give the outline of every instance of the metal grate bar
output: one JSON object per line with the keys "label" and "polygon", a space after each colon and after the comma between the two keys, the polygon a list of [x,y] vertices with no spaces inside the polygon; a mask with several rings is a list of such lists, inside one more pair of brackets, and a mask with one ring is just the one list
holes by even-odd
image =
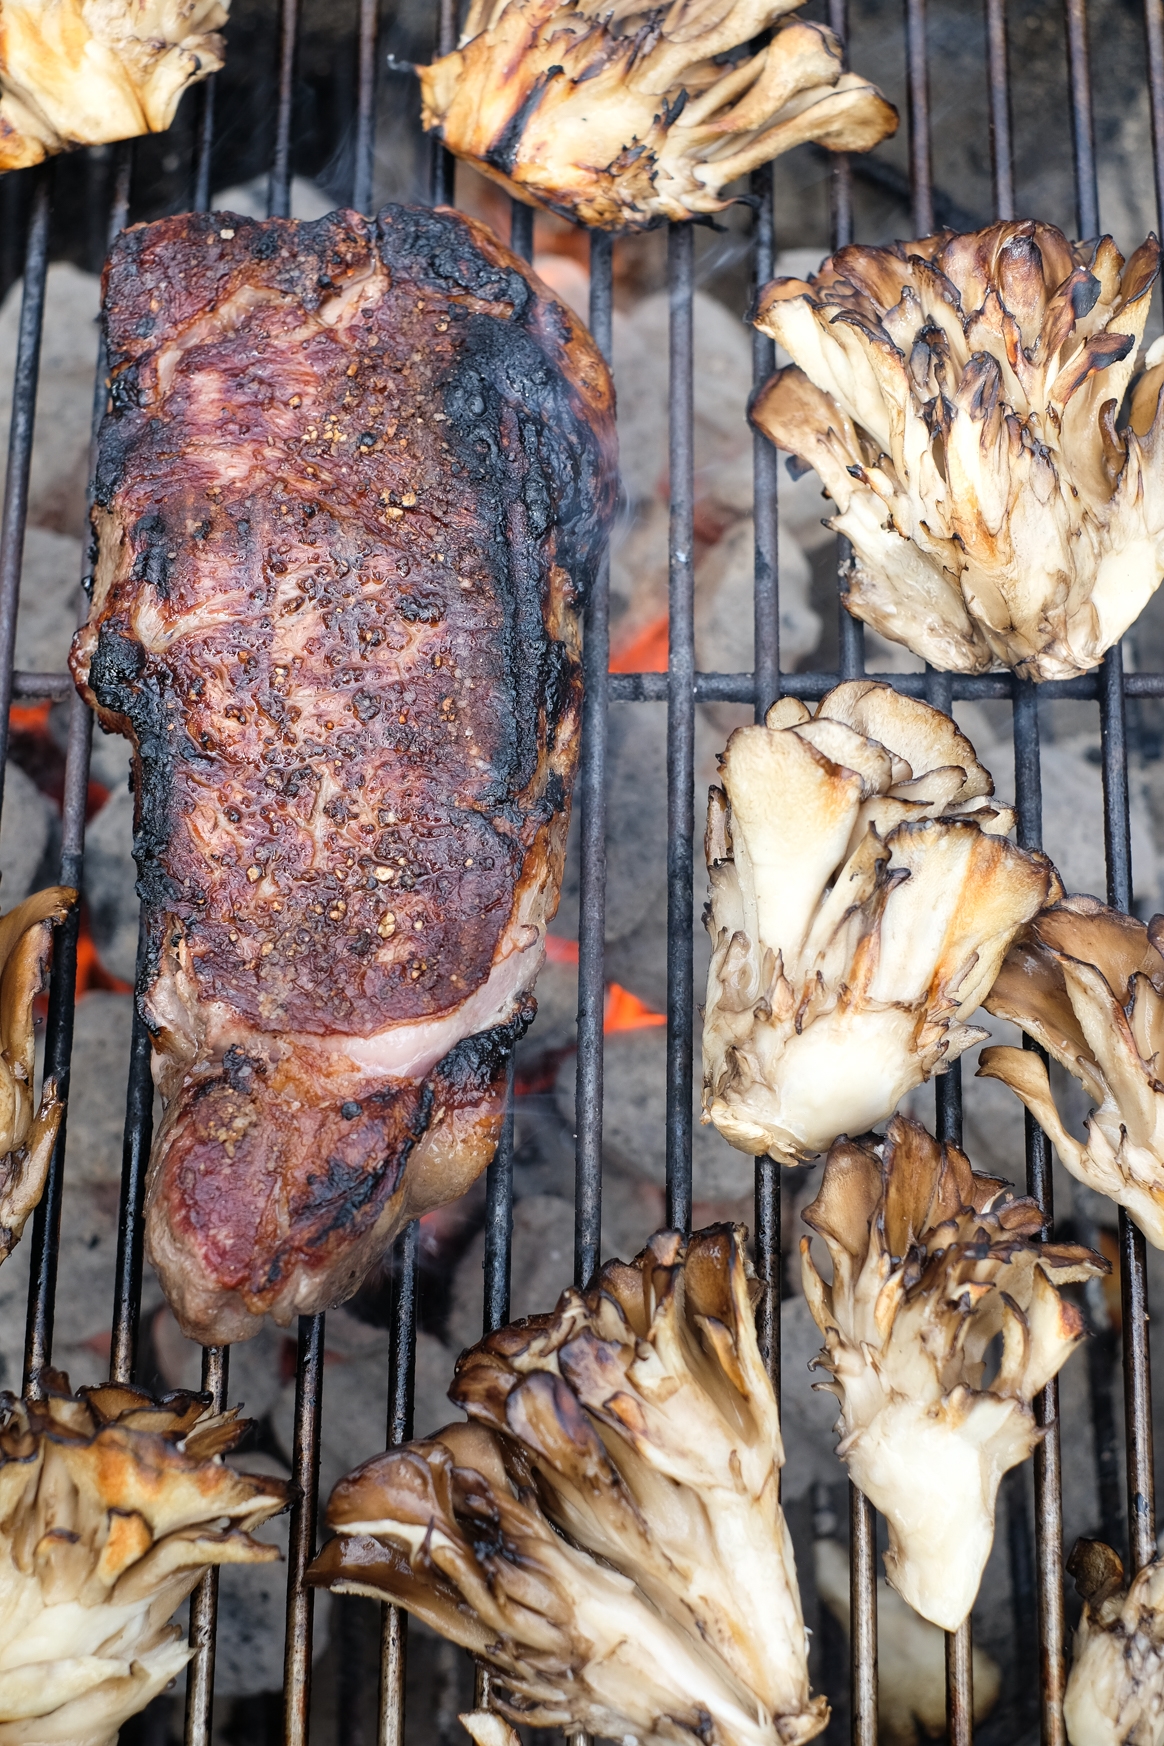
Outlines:
{"label": "metal grate bar", "polygon": [[1085,0],[1064,0],[1065,10],[1073,146],[1075,161],[1077,212],[1080,238],[1098,237],[1100,229],[1094,131],[1091,96],[1090,57]]}
{"label": "metal grate bar", "polygon": [[532,262],[534,250],[534,209],[523,202],[515,199],[511,201],[510,247],[514,254],[527,262]]}
{"label": "metal grate bar", "polygon": [[[79,906],[75,906],[55,937],[46,1028],[44,1075],[55,1079],[66,1105],[53,1150],[44,1193],[34,1215],[23,1384],[26,1393],[40,1392],[40,1373],[51,1361],[68,1111],[67,1106],[74,1017]],[[62,817],[62,836],[59,882],[80,891],[93,719],[75,690],[70,696]],[[122,144],[117,151],[108,235],[110,241],[127,223],[133,146]],[[23,428],[31,445],[37,378],[35,363],[22,374],[19,348],[13,407],[13,432]],[[99,347],[91,418],[90,473],[95,449],[96,429],[105,401],[103,348]],[[37,185],[46,195],[43,211],[34,203],[29,246],[31,261],[38,225],[43,224],[46,251],[49,219],[46,182]],[[27,509],[27,465],[18,525],[18,544],[22,550]],[[8,649],[0,667],[1,673],[10,674],[12,654]],[[7,734],[9,694],[3,701],[3,732]],[[42,315],[45,281],[42,255],[40,296]],[[41,319],[37,317],[37,348]]]}
{"label": "metal grate bar", "polygon": [[[875,1508],[851,1479],[848,1484],[849,1506],[850,1666],[850,1733],[852,1746],[876,1746],[878,1735],[878,1630]],[[796,690],[800,698],[823,697],[837,680],[857,678],[865,672],[865,625],[848,612],[844,599],[852,553],[848,540],[837,537],[838,588],[837,609],[839,674],[810,676],[830,680],[823,688],[805,688],[806,675],[797,675]],[[832,244],[834,251],[852,243],[854,231],[851,165],[847,155],[837,155],[831,177]],[[829,0],[828,21],[840,41],[845,69],[848,65],[849,0]]]}
{"label": "metal grate bar", "polygon": [[[722,702],[754,704],[756,685],[754,673],[694,672],[693,679],[695,703]],[[606,689],[608,701],[629,702],[667,701],[667,674],[650,672],[636,674],[608,673]],[[22,700],[69,698],[73,687],[70,675],[15,671],[13,697]],[[1008,675],[988,674],[984,675],[954,675],[952,700],[1012,700],[1012,680]],[[795,676],[795,694],[808,702],[821,699],[842,680],[864,673],[863,663],[859,660],[834,672],[798,672]],[[1102,682],[1090,674],[1077,679],[1041,682],[1039,692],[1045,702],[1068,698],[1083,701],[1096,701]],[[1126,673],[1123,683],[1125,698],[1164,698],[1164,673]],[[889,684],[904,696],[927,697],[925,674],[874,671],[866,676]],[[860,632],[864,627],[845,613],[846,620]]]}
{"label": "metal grate bar", "polygon": [[915,237],[929,236],[934,230],[934,209],[932,172],[926,19],[926,0],[905,0],[910,176],[913,230]]}
{"label": "metal grate bar", "polygon": [[[1128,1544],[1131,1567],[1138,1571],[1156,1557],[1151,1391],[1145,1238],[1121,1208],[1119,1216],[1119,1245],[1122,1299]],[[1108,903],[1127,912],[1132,906],[1126,736],[1121,649],[1118,644],[1105,658],[1102,670],[1101,721]]]}
{"label": "metal grate bar", "polygon": [[[455,200],[455,181],[456,165],[453,157],[435,136],[432,141],[432,167],[431,184],[433,205],[453,204]],[[437,0],[437,37],[436,48],[439,55],[450,53],[456,46],[458,31],[458,0]]]}
{"label": "metal grate bar", "polygon": [[1164,223],[1164,0],[1144,0],[1144,12],[1153,154],[1157,210],[1157,227]]}
{"label": "metal grate bar", "polygon": [[693,962],[692,919],[694,819],[694,587],[693,311],[694,259],[692,226],[671,224],[668,239],[668,285],[670,309],[670,411],[669,658],[667,679],[668,883],[667,956],[668,961],[666,1217],[669,1227],[688,1230],[691,1216],[691,1166]]}
{"label": "metal grate bar", "polygon": [[369,214],[373,210],[374,154],[377,88],[377,43],[379,19],[379,0],[359,0],[357,59],[357,107],[351,204],[356,211]]}
{"label": "metal grate bar", "polygon": [[[394,1244],[392,1338],[387,1428],[388,1447],[406,1441],[412,1432],[419,1246],[419,1223],[414,1219]],[[379,1746],[403,1746],[407,1637],[407,1614],[401,1609],[387,1604],[382,1607],[381,1648],[381,1672],[377,1740]]]}
{"label": "metal grate bar", "polygon": [[[51,1363],[68,1109],[69,1077],[73,1034],[79,910],[78,904],[56,932],[50,981],[44,1064],[45,1079],[54,1078],[65,1104],[52,1155],[44,1192],[36,1210],[31,1249],[31,1267],[25,1357],[25,1392],[39,1394],[41,1371]],[[71,703],[65,776],[60,883],[80,889],[92,716],[77,694]]]}
{"label": "metal grate bar", "polygon": [[3,803],[20,579],[23,557],[46,282],[50,211],[50,169],[39,171],[34,192],[25,253],[21,310],[13,390],[3,516],[0,526],[0,807]]}
{"label": "metal grate bar", "polygon": [[[834,250],[852,241],[853,229],[852,174],[848,154],[834,154],[830,183],[830,194],[832,237]],[[847,50],[849,11],[848,0],[828,0],[828,22],[841,46],[843,67],[848,70]]]}
{"label": "metal grate bar", "polygon": [[[972,1620],[969,1615],[956,1630],[946,1634],[945,1659],[947,1734],[948,1746],[969,1746],[973,1732]],[[934,1082],[937,1137],[945,1143],[961,1146],[963,1125],[962,1063],[957,1059]],[[928,702],[948,713],[952,710],[953,692],[952,675],[927,668],[925,676]]]}
{"label": "metal grate bar", "polygon": [[[185,1734],[186,1742],[207,1743],[211,1740],[218,1598],[220,1569],[212,1565],[206,1572],[191,1595],[189,1641],[194,1653],[187,1669]],[[215,1412],[222,1412],[228,1405],[229,1347],[211,1347],[202,1349],[201,1386]]]}
{"label": "metal grate bar", "polygon": [[268,195],[268,217],[288,218],[291,214],[292,148],[292,128],[295,70],[298,40],[300,0],[280,0],[277,76],[277,101],[275,139]]}
{"label": "metal grate bar", "polygon": [[[753,706],[757,723],[780,694],[780,626],[778,514],[778,451],[758,432],[753,433],[754,595],[754,655]],[[778,1161],[761,1155],[755,1162],[753,1239],[756,1274],[762,1290],[755,1311],[760,1350],[779,1403],[781,1372],[780,1308],[782,1279],[780,1172]],[[756,204],[753,228],[753,292],[758,293],[773,275],[775,247],[772,166],[768,165],[753,173],[751,187]],[[762,386],[775,368],[775,343],[754,327],[752,331],[753,385]]]}
{"label": "metal grate bar", "polygon": [[878,1735],[878,1684],[876,1550],[876,1513],[874,1507],[854,1483],[849,1481],[850,1633],[850,1702],[852,1746],[876,1746]]}
{"label": "metal grate bar", "polygon": [[69,673],[47,673],[15,669],[12,675],[12,699],[58,700],[66,698],[71,694],[73,683]]}
{"label": "metal grate bar", "polygon": [[[110,1370],[111,1381],[133,1383],[137,1367],[144,1245],[144,1203],[149,1153],[152,1142],[154,1085],[152,1076],[150,1034],[135,1000],[126,1100]],[[144,986],[149,942],[143,916],[139,921],[135,988]]]}
{"label": "metal grate bar", "polygon": [[321,1314],[300,1317],[298,1327],[292,1473],[294,1502],[290,1514],[283,1702],[285,1746],[305,1746],[308,1740],[312,1674],[314,1591],[305,1584],[305,1574],[315,1552],[324,1358],[325,1316]]}
{"label": "metal grate bar", "polygon": [[[1062,1701],[1065,1684],[1061,1461],[1057,1382],[1053,1380],[1034,1402],[1035,1419],[1045,1433],[1033,1459],[1035,1511],[1035,1569],[1040,1671],[1039,1689],[1041,1738],[1045,1746],[1061,1746],[1064,1739]],[[1041,768],[1037,689],[1033,682],[1013,679],[1013,734],[1015,753],[1015,796],[1018,813],[1017,839],[1021,847],[1032,850],[1042,848]],[[1040,1126],[1024,1111],[1027,1192],[1035,1199],[1050,1223],[1054,1216],[1050,1146]],[[1026,1037],[1023,1047],[1032,1046]]]}
{"label": "metal grate bar", "polygon": [[1006,0],[986,0],[986,24],[991,144],[995,216],[1001,220],[1013,219],[1015,212],[1012,122],[1008,67]]}
{"label": "metal grate bar", "polygon": [[[606,856],[606,761],[608,726],[607,670],[609,662],[609,558],[600,567],[584,610],[582,740],[577,785],[580,869],[579,920],[579,963],[575,1100],[575,1285],[586,1286],[600,1262],[604,1055]],[[590,329],[605,358],[611,360],[613,325],[613,245],[610,236],[594,231],[590,241]]]}
{"label": "metal grate bar", "polygon": [[[693,676],[695,701],[753,703],[756,682],[752,673],[730,674],[697,671]],[[666,675],[656,673],[611,674],[607,682],[610,699],[620,701],[665,701],[667,694]],[[1012,700],[1012,678],[1007,674],[953,675],[952,700]],[[819,700],[839,682],[865,670],[858,658],[851,663],[842,662],[839,672],[808,671],[796,673],[796,695],[806,700]],[[1098,697],[1101,681],[1090,674],[1075,679],[1042,682],[1038,689],[1045,702],[1066,698],[1093,701]],[[914,673],[875,672],[868,675],[892,686],[905,696],[928,697],[927,675]],[[1164,674],[1134,673],[1124,678],[1125,697],[1164,697]],[[864,628],[846,612],[844,618],[861,632]],[[847,543],[839,539],[838,546],[844,549]],[[863,651],[863,642],[853,645]]]}
{"label": "metal grate bar", "polygon": [[210,75],[198,89],[195,157],[192,196],[192,211],[205,211],[210,209],[212,190],[212,160],[216,87],[216,75]]}
{"label": "metal grate bar", "polygon": [[507,1076],[502,1126],[495,1154],[486,1171],[486,1191],[483,1311],[483,1333],[488,1334],[505,1325],[510,1316],[511,1260],[513,1217],[513,1158],[514,1136],[513,1072],[511,1067]]}
{"label": "metal grate bar", "polygon": [[[754,524],[754,703],[756,721],[762,721],[767,710],[780,693],[780,625],[778,537],[778,450],[758,431],[753,432]],[[753,228],[753,292],[758,294],[773,276],[775,251],[772,168],[768,165],[753,173],[751,191],[756,204]],[[759,388],[775,370],[775,342],[754,327],[751,331],[753,386]]]}

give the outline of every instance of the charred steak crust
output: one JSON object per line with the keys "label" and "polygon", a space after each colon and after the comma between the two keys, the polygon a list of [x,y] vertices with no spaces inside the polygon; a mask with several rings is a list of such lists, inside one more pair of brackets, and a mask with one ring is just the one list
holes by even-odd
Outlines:
{"label": "charred steak crust", "polygon": [[187,1328],[244,1331],[267,1309],[281,1318],[356,1287],[346,1255],[354,1242],[420,1210],[405,1193],[409,1157],[424,1155],[425,1195],[442,1197],[454,1117],[496,1125],[497,1096],[557,896],[581,708],[578,612],[604,548],[616,491],[609,375],[583,327],[485,230],[451,211],[386,207],[373,221],[342,211],[313,224],[188,214],[127,231],[112,250],[104,286],[111,397],[98,444],[92,610],[72,656],[77,681],[103,721],[135,742],[136,855],[147,926],[145,1013],[167,1109],[150,1172],[151,1247]]}

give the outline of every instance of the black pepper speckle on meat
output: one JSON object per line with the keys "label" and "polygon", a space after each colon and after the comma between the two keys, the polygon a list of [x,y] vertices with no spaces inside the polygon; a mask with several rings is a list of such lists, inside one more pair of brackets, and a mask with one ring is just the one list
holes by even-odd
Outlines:
{"label": "black pepper speckle on meat", "polygon": [[613,407],[608,373],[584,329],[487,231],[455,213],[391,206],[372,221],[342,211],[314,224],[190,214],[127,231],[114,247],[104,285],[111,396],[98,447],[92,611],[73,651],[75,677],[103,720],[135,743],[136,847],[150,953],[142,999],[166,1110],[150,1164],[148,1249],[186,1332],[210,1344],[246,1337],[267,1313],[283,1322],[349,1296],[404,1220],[461,1192],[492,1155],[507,1057],[534,1010],[529,994],[557,900],[580,716],[579,611],[604,547],[615,498]]}

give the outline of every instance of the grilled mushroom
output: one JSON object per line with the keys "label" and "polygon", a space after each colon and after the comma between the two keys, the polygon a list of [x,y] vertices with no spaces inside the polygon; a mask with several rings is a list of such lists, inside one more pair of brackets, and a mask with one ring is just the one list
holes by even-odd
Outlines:
{"label": "grilled mushroom", "polygon": [[111,142],[169,128],[185,88],[223,66],[223,42],[216,32],[226,21],[230,0],[4,0],[0,39],[0,171],[26,167],[73,146]]}
{"label": "grilled mushroom", "polygon": [[458,1717],[476,1746],[520,1746],[520,1738],[513,1727],[505,1718],[491,1710],[479,1710],[461,1714]]}
{"label": "grilled mushroom", "polygon": [[1146,1746],[1159,1739],[1164,1707],[1164,1560],[1153,1561],[1126,1584],[1121,1558],[1103,1542],[1081,1539],[1075,1544],[1067,1565],[1085,1605],[1075,1635],[1073,1661],[1064,1699],[1064,1718],[1071,1746],[1121,1746],[1133,1742]]}
{"label": "grilled mushroom", "polygon": [[71,1393],[67,1378],[48,1370],[41,1376],[42,1398],[22,1400],[0,1393],[0,1746],[56,1740],[75,1746],[111,1746],[123,1721],[139,1711],[179,1673],[191,1655],[172,1616],[207,1569],[217,1564],[266,1562],[278,1557],[277,1548],[254,1541],[250,1531],[287,1505],[289,1488],[280,1481],[236,1472],[221,1460],[247,1427],[234,1413],[211,1414],[203,1397],[175,1394],[157,1401],[136,1388],[112,1384]]}
{"label": "grilled mushroom", "polygon": [[945,234],[888,248],[844,247],[811,280],[777,279],[760,295],[756,324],[784,345],[794,362],[764,385],[751,410],[757,427],[818,472],[838,511],[829,524],[851,541],[854,555],[846,599],[850,612],[942,669],[978,673],[1001,663],[1034,680],[1066,678],[1092,668],[1135,619],[1164,574],[1164,422],[1156,415],[1164,373],[1164,345],[1152,346],[1125,425],[1117,425],[1159,270],[1160,245],[1152,235],[1126,263],[1110,239],[1074,244],[1051,225],[1007,222],[967,235]]}
{"label": "grilled mushroom", "polygon": [[[976,1174],[959,1148],[938,1143],[916,1122],[895,1116],[883,1143],[839,1141],[829,1152],[820,1192],[803,1217],[829,1249],[834,1278],[826,1285],[813,1262],[809,1239],[801,1239],[803,1290],[826,1345],[819,1360],[841,1405],[839,1450],[854,1482],[887,1518],[890,1545],[884,1563],[889,1582],[921,1616],[950,1632],[959,1626],[973,1605],[991,1546],[996,1494],[1003,1474],[1031,1454],[1041,1437],[1030,1404],[1085,1335],[1082,1317],[1056,1287],[1109,1270],[1105,1261],[1084,1248],[1040,1242],[1046,1220],[1033,1200],[1014,1198],[1005,1182]],[[997,1370],[988,1380],[985,1361],[996,1335],[1002,1344]]]}
{"label": "grilled mushroom", "polygon": [[1164,915],[1147,924],[1108,908],[1090,895],[1065,897],[1037,916],[1013,945],[984,1004],[990,1012],[1016,1023],[1079,1080],[1096,1104],[1087,1122],[1088,1139],[1081,1143],[1065,1127],[1056,1108],[1045,1063],[1037,1053],[997,1045],[982,1051],[978,1073],[1009,1085],[1052,1140],[1065,1167],[1080,1181],[1123,1206],[1155,1247],[1164,1249],[1164,1082]]}
{"label": "grilled mushroom", "polygon": [[77,896],[74,890],[56,886],[34,894],[0,919],[0,1261],[6,1258],[19,1239],[28,1216],[40,1201],[63,1109],[52,1077],[43,1082],[40,1102],[34,1113],[33,1086],[35,1063],[33,1000],[42,990],[50,953],[53,924],[62,922]]}
{"label": "grilled mushroom", "polygon": [[769,43],[750,54],[745,47],[803,0],[675,0],[661,11],[631,0],[600,7],[587,0],[473,0],[458,49],[420,70],[424,123],[452,151],[520,199],[597,228],[633,230],[721,210],[730,203],[722,190],[739,176],[808,140],[838,151],[866,151],[896,129],[897,113],[867,80],[845,71],[837,38],[823,26],[792,20],[778,26]]}
{"label": "grilled mushroom", "polygon": [[588,1292],[564,1292],[555,1312],[500,1330],[462,1357],[450,1395],[474,1420],[367,1462],[335,1488],[327,1515],[335,1534],[313,1566],[312,1581],[393,1600],[473,1652],[494,1674],[493,1703],[509,1719],[621,1738],[726,1746],[797,1746],[826,1726],[827,1704],[809,1697],[805,1640],[792,1547],[779,1503],[777,1478],[783,1457],[775,1399],[758,1351],[742,1229],[719,1225],[685,1240],[676,1232],[659,1232],[634,1264],[609,1263]]}
{"label": "grilled mushroom", "polygon": [[780,699],[763,724],[736,730],[721,760],[723,786],[710,791],[706,846],[712,892],[707,921],[713,944],[705,1010],[703,1115],[737,1148],[796,1165],[827,1149],[838,1134],[861,1134],[893,1112],[903,1096],[986,1035],[966,1022],[979,1006],[1014,935],[1058,886],[1051,864],[1006,842],[1015,815],[992,801],[993,783],[968,741],[943,713],[867,679],[841,684],[823,700],[815,717],[795,698]]}

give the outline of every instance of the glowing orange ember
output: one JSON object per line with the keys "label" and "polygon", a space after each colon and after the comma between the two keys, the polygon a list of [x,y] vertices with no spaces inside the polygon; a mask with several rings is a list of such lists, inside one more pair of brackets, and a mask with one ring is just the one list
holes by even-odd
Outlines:
{"label": "glowing orange ember", "polygon": [[609,671],[619,673],[652,672],[666,672],[668,667],[669,641],[669,619],[666,613],[645,626],[627,645],[612,653],[609,664]]}
{"label": "glowing orange ember", "polygon": [[[637,996],[617,983],[611,982],[607,986],[604,1016],[604,1031],[608,1033],[655,1027],[666,1023],[666,1017],[650,1007]],[[546,941],[546,955],[549,962],[577,965],[579,960],[578,942],[547,934]]]}
{"label": "glowing orange ember", "polygon": [[611,1033],[663,1026],[667,1021],[665,1015],[652,1009],[638,997],[616,983],[609,983],[607,990],[604,1017],[604,1033]]}

